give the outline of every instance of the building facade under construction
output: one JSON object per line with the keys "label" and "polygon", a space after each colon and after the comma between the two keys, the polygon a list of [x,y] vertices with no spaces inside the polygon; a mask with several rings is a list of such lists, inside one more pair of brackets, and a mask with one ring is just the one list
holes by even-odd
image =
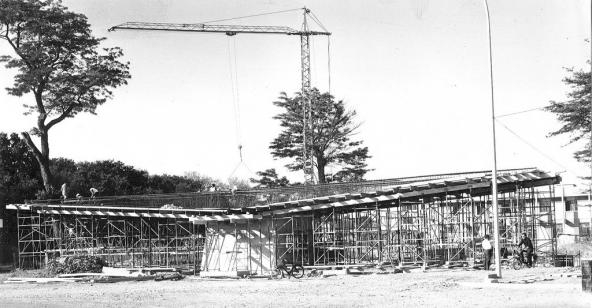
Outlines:
{"label": "building facade under construction", "polygon": [[[492,178],[490,172],[469,172],[350,183],[313,185],[244,191],[111,197],[60,203],[54,200],[8,205],[7,209],[17,211],[19,263],[20,268],[42,268],[48,260],[60,256],[87,254],[100,256],[112,266],[133,267],[172,267],[188,269],[206,275],[267,274],[279,260],[311,266],[374,264],[382,263],[431,265],[448,263],[477,264],[482,260],[481,241],[484,235],[493,233],[491,191]],[[531,238],[539,257],[552,258],[556,252],[554,185],[560,183],[561,177],[532,168],[500,171],[497,177],[501,252],[511,251],[523,232]]]}

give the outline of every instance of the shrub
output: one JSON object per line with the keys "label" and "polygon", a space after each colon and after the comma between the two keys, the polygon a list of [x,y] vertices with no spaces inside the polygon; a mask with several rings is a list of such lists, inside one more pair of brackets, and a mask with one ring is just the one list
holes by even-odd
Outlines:
{"label": "shrub", "polygon": [[67,257],[57,258],[50,261],[47,266],[47,271],[49,275],[67,274],[78,273],[101,273],[103,266],[107,266],[106,262],[100,258],[95,256],[71,256]]}

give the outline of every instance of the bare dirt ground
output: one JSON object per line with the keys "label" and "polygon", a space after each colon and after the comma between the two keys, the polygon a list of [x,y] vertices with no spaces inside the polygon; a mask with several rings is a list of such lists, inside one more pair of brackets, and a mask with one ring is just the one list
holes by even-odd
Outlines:
{"label": "bare dirt ground", "polygon": [[[152,281],[105,283],[6,284],[0,284],[0,307],[212,307],[273,307],[277,306],[300,307],[316,306],[323,307],[382,307],[386,306],[411,307],[592,307],[592,294],[581,292],[581,277],[561,277],[562,273],[578,274],[578,269],[570,271],[563,268],[535,268],[516,271],[506,270],[500,283],[485,283],[486,272],[463,269],[431,269],[426,272],[418,270],[399,274],[341,275],[324,278],[315,278],[272,280],[261,278],[254,279],[224,280],[186,278],[180,281]],[[11,274],[1,274],[0,280],[5,280]]]}

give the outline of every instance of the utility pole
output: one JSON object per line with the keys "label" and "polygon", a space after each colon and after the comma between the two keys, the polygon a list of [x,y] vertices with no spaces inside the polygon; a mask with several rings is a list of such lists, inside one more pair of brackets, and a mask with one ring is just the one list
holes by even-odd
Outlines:
{"label": "utility pole", "polygon": [[487,0],[484,0],[485,4],[487,20],[487,24],[489,47],[489,62],[491,97],[492,128],[493,148],[493,166],[491,182],[492,188],[492,200],[494,244],[496,274],[497,278],[502,278],[501,271],[500,247],[499,228],[497,189],[497,169],[496,146],[495,116],[494,95],[493,70],[492,51],[491,28],[489,8]]}

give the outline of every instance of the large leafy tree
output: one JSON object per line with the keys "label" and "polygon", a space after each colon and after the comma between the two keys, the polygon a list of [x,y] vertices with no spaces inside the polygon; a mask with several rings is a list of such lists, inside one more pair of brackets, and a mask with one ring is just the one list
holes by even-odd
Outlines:
{"label": "large leafy tree", "polygon": [[[5,62],[6,68],[17,70],[12,87],[7,88],[9,95],[22,96],[32,92],[33,102],[25,104],[26,114],[33,114],[37,116],[36,126],[29,132],[23,132],[21,135],[40,166],[41,174],[46,192],[51,189],[52,176],[50,166],[49,130],[64,120],[85,112],[94,114],[97,107],[111,98],[113,89],[124,84],[129,77],[128,63],[119,62],[122,52],[119,48],[99,49],[99,44],[105,38],[96,38],[91,33],[90,26],[85,15],[69,11],[56,0],[0,0],[0,37],[14,50],[14,55],[5,55],[0,57],[0,62]],[[39,147],[34,143],[31,135],[39,137]]]}
{"label": "large leafy tree", "polygon": [[[313,89],[307,95],[312,107],[312,125],[307,134],[307,145],[312,151],[316,164],[317,177],[320,183],[325,183],[330,180],[337,181],[353,181],[362,180],[365,174],[369,171],[366,162],[369,157],[368,148],[362,146],[363,142],[359,140],[352,140],[359,125],[355,120],[356,112],[352,110],[347,110],[343,100],[336,101],[329,93],[322,93],[317,89]],[[292,171],[303,170],[303,104],[304,100],[301,93],[297,93],[294,97],[288,97],[283,91],[278,100],[273,103],[284,110],[273,118],[279,120],[283,130],[271,143],[270,148],[275,158],[288,158],[292,161],[285,166]],[[334,166],[339,171],[330,177],[326,173],[327,166]]]}
{"label": "large leafy tree", "polygon": [[89,162],[75,162],[72,160],[64,158],[52,158],[51,170],[56,183],[68,183],[68,197],[72,198],[78,193],[85,197],[89,195],[89,189],[92,187],[97,189],[101,197],[117,195],[149,194],[158,193],[173,193],[196,192],[204,189],[208,183],[201,180],[194,179],[184,176],[166,175],[149,175],[147,171],[137,169],[120,161],[109,160]]}
{"label": "large leafy tree", "polygon": [[553,136],[566,134],[570,136],[570,143],[584,141],[583,147],[575,152],[574,156],[578,161],[585,162],[590,162],[590,143],[591,121],[591,103],[590,99],[591,92],[590,83],[591,79],[590,72],[585,72],[581,70],[568,69],[568,75],[563,81],[572,89],[567,95],[567,100],[563,101],[551,101],[550,106],[546,107],[546,110],[554,113],[558,120],[562,125],[559,129],[550,133],[550,136]]}

